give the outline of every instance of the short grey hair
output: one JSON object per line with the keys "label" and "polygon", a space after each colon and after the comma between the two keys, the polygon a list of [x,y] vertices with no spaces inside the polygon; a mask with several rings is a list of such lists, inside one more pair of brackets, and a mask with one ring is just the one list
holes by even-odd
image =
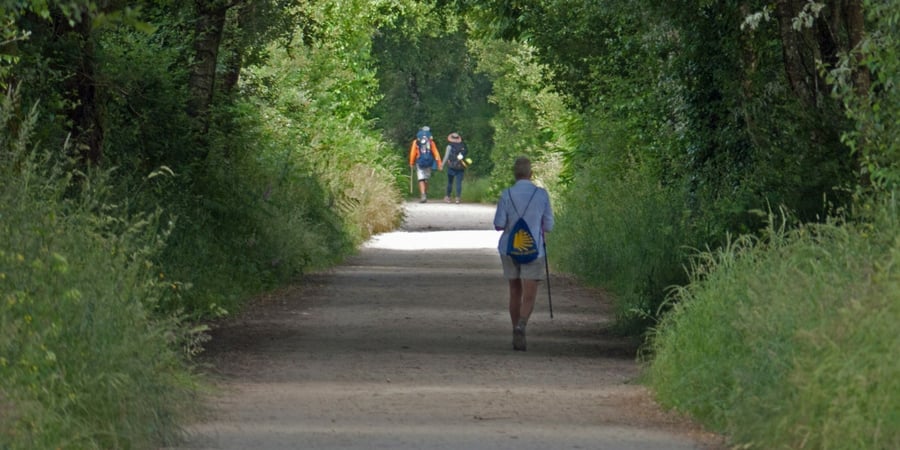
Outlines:
{"label": "short grey hair", "polygon": [[531,162],[529,158],[522,156],[517,157],[514,163],[513,168],[514,175],[516,180],[525,179],[529,179],[532,174]]}

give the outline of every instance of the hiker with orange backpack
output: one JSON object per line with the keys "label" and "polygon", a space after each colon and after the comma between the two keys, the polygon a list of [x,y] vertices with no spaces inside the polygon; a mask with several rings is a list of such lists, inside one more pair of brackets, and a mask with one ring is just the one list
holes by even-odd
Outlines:
{"label": "hiker with orange backpack", "polygon": [[417,133],[416,139],[411,144],[409,154],[409,165],[416,168],[420,194],[420,203],[425,203],[427,200],[427,191],[428,181],[434,168],[441,170],[443,166],[440,157],[437,147],[434,141],[429,127],[424,125]]}

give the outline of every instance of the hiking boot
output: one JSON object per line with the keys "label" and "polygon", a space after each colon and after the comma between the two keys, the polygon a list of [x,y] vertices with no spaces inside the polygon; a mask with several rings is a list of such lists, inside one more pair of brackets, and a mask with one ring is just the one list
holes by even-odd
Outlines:
{"label": "hiking boot", "polygon": [[456,198],[455,201],[456,204],[460,204],[460,199],[458,198]]}
{"label": "hiking boot", "polygon": [[450,203],[451,201],[450,202],[450,198],[449,196],[445,196],[444,200],[446,203]]}
{"label": "hiking boot", "polygon": [[426,203],[427,201],[427,197],[423,195],[420,200],[420,203]]}
{"label": "hiking boot", "polygon": [[513,349],[517,351],[526,351],[526,345],[525,330],[524,328],[516,327],[513,331]]}

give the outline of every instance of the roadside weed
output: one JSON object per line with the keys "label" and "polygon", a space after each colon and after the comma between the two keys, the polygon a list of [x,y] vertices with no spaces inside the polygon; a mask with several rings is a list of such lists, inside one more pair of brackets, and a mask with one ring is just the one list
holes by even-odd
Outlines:
{"label": "roadside weed", "polygon": [[807,225],[792,231],[771,229],[766,239],[727,247],[700,257],[705,263],[694,270],[693,282],[677,292],[675,309],[663,321],[653,339],[648,377],[662,404],[695,414],[699,419],[748,448],[897,448],[900,444],[900,361],[890,356],[900,344],[895,326],[900,320],[900,228],[887,207],[881,215],[869,221]]}
{"label": "roadside weed", "polygon": [[[122,448],[149,448],[155,445],[175,442],[185,421],[196,409],[195,396],[201,386],[181,348],[191,334],[177,316],[159,316],[153,312],[168,286],[157,282],[152,257],[160,248],[156,215],[128,217],[109,202],[105,174],[83,174],[75,181],[63,162],[55,162],[52,155],[27,148],[30,128],[22,126],[15,144],[0,149],[5,158],[0,168],[0,371],[0,449],[66,448],[93,449]],[[0,122],[0,128],[13,129]]]}

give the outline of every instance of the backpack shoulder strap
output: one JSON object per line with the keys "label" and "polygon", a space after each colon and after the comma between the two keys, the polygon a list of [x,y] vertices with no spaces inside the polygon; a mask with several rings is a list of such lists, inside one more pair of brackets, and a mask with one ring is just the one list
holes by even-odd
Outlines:
{"label": "backpack shoulder strap", "polygon": [[535,185],[535,188],[532,193],[531,197],[530,197],[525,209],[522,215],[525,213],[530,205],[530,204],[539,188],[538,189]]}
{"label": "backpack shoulder strap", "polygon": [[519,214],[511,195],[511,190],[509,189],[506,190],[511,205],[512,205],[515,212],[519,219],[521,218],[527,210],[536,193],[539,189],[536,185],[535,188],[524,210],[522,214]]}
{"label": "backpack shoulder strap", "polygon": [[509,202],[512,206],[517,216],[519,216],[519,214],[512,197],[510,188],[509,190],[508,188],[505,192],[509,200]]}

